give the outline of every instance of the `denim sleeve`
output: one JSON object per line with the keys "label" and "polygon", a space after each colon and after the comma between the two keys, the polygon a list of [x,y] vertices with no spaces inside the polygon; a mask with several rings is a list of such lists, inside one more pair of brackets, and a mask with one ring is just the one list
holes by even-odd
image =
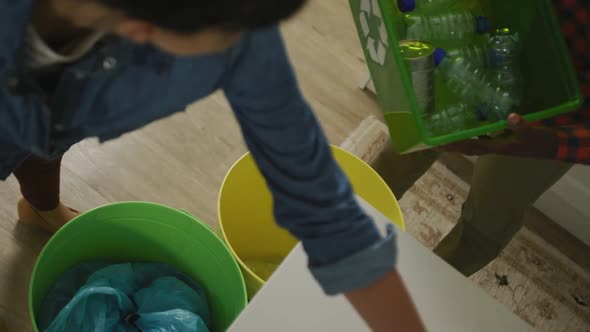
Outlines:
{"label": "denim sleeve", "polygon": [[330,148],[317,120],[300,92],[277,27],[248,34],[237,47],[231,73],[224,84],[224,90],[239,123],[246,143],[266,180],[274,199],[274,212],[277,222],[301,241],[308,255],[311,271],[327,294],[336,294],[363,287],[370,284],[384,275],[393,268],[396,254],[395,238],[392,232],[386,238],[381,235],[373,221],[358,204],[347,179],[333,158]]}
{"label": "denim sleeve", "polygon": [[8,85],[17,85],[19,81],[2,73],[0,75],[0,142],[9,142],[19,147],[43,156],[49,155],[50,147],[49,139],[51,114],[39,96],[32,94],[19,95],[12,93]]}

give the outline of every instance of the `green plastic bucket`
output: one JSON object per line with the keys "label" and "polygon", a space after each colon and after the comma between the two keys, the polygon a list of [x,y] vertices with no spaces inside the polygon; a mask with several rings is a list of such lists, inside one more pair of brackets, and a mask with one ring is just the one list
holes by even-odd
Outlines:
{"label": "green plastic bucket", "polygon": [[156,262],[170,264],[186,274],[203,286],[207,293],[213,316],[213,331],[225,331],[247,304],[247,296],[243,277],[237,264],[229,250],[210,228],[187,213],[157,204],[138,202],[127,202],[107,205],[85,213],[73,220],[55,234],[42,251],[37,261],[31,278],[29,292],[29,309],[34,329],[38,331],[35,318],[46,293],[61,274],[78,264],[87,261],[128,262]]}
{"label": "green plastic bucket", "polygon": [[[395,150],[400,153],[408,153],[496,132],[507,128],[507,120],[485,123],[477,127],[433,136],[426,128],[423,118],[423,114],[419,108],[411,81],[410,74],[399,49],[400,38],[403,27],[403,15],[397,7],[397,0],[349,0],[353,15],[380,105],[390,130],[391,139]],[[519,34],[523,44],[523,49],[521,61],[524,86],[523,104],[517,111],[530,121],[536,121],[578,109],[582,102],[582,98],[569,53],[559,27],[552,2],[548,0],[460,0],[455,8],[468,9],[479,15],[484,15],[489,18],[492,29],[508,27]],[[435,109],[439,110],[458,101],[444,86],[438,79],[435,85]],[[441,48],[445,45],[433,45]]]}

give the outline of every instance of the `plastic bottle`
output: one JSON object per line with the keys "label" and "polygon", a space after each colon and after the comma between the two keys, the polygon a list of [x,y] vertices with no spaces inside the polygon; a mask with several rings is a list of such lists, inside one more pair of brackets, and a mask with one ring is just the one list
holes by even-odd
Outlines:
{"label": "plastic bottle", "polygon": [[487,45],[493,56],[493,60],[492,64],[499,67],[504,66],[513,66],[518,64],[520,53],[520,43],[518,33],[513,33],[508,27],[503,29],[498,29],[493,32],[488,40]]}
{"label": "plastic bottle", "polygon": [[490,73],[495,84],[501,89],[511,94],[516,104],[519,104],[522,97],[522,74],[520,70],[520,59],[521,49],[518,34],[512,32],[508,29],[499,29],[494,32],[489,39],[487,45],[490,55]]}
{"label": "plastic bottle", "polygon": [[446,54],[451,58],[456,58],[460,57],[464,58],[470,62],[477,67],[490,67],[490,52],[487,46],[470,45],[459,48],[450,49]]}
{"label": "plastic bottle", "polygon": [[472,107],[462,103],[452,105],[433,114],[425,118],[426,125],[431,135],[442,135],[465,129],[472,128],[478,125],[478,119]]}
{"label": "plastic bottle", "polygon": [[487,18],[483,16],[474,16],[468,11],[461,10],[459,11],[450,11],[445,13],[433,15],[422,15],[406,14],[404,18],[406,32],[404,39],[424,41],[439,45],[450,42],[464,42],[473,39],[476,33],[483,34],[489,30],[489,24]]}
{"label": "plastic bottle", "polygon": [[504,91],[489,79],[485,69],[477,66],[472,63],[465,58],[461,57],[454,58],[448,57],[445,51],[439,48],[434,52],[434,58],[438,73],[446,84],[449,90],[455,94],[462,102],[477,109],[480,119],[495,120],[505,119],[513,109],[515,103],[510,91]]}
{"label": "plastic bottle", "polygon": [[507,120],[508,116],[512,113],[516,104],[515,100],[510,93],[501,91],[502,90],[497,90],[492,94],[487,95],[483,103],[479,105],[476,109],[476,113],[479,119],[482,120],[496,121]]}
{"label": "plastic bottle", "polygon": [[490,94],[495,89],[487,78],[484,68],[476,66],[463,57],[450,58],[444,50],[438,48],[434,53],[434,59],[438,75],[440,75],[450,91],[452,92],[465,103],[471,105],[480,105],[484,100],[486,95]]}
{"label": "plastic bottle", "polygon": [[407,13],[412,12],[415,10],[423,11],[426,10],[433,10],[439,8],[451,6],[458,2],[457,0],[397,0],[399,10],[403,13]]}

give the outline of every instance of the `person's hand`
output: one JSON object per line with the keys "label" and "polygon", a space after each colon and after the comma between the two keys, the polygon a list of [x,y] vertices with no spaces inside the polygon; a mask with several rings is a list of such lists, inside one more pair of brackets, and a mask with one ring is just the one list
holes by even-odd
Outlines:
{"label": "person's hand", "polygon": [[451,144],[438,148],[440,150],[450,152],[456,152],[472,156],[473,155],[495,154],[517,156],[534,158],[551,159],[556,157],[558,146],[557,132],[549,128],[539,127],[533,127],[518,114],[511,114],[508,119],[509,128],[511,132],[509,136],[495,139],[474,139]]}

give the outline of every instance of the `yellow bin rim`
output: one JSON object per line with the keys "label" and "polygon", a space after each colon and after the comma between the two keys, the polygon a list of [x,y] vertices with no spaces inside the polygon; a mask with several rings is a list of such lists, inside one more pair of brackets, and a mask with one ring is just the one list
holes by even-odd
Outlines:
{"label": "yellow bin rim", "polygon": [[[221,199],[224,192],[228,178],[232,175],[232,171],[245,159],[251,156],[251,152],[247,152],[239,158],[230,168],[223,179],[218,196],[217,209],[219,229],[223,240],[240,266],[248,275],[243,277],[254,279],[261,287],[267,282],[261,278],[253,271],[250,268],[235,251],[225,231],[223,224],[221,209],[222,201]],[[382,184],[384,188],[387,188],[386,192],[393,203],[390,211],[384,211],[378,210],[395,223],[398,228],[402,231],[406,232],[405,222],[397,200],[390,188],[377,172],[369,165],[364,161],[355,155],[337,146],[331,145],[332,153],[341,153],[348,156],[365,165],[368,172],[369,172]],[[347,171],[341,166],[345,172]],[[367,201],[370,205],[371,201]]]}

